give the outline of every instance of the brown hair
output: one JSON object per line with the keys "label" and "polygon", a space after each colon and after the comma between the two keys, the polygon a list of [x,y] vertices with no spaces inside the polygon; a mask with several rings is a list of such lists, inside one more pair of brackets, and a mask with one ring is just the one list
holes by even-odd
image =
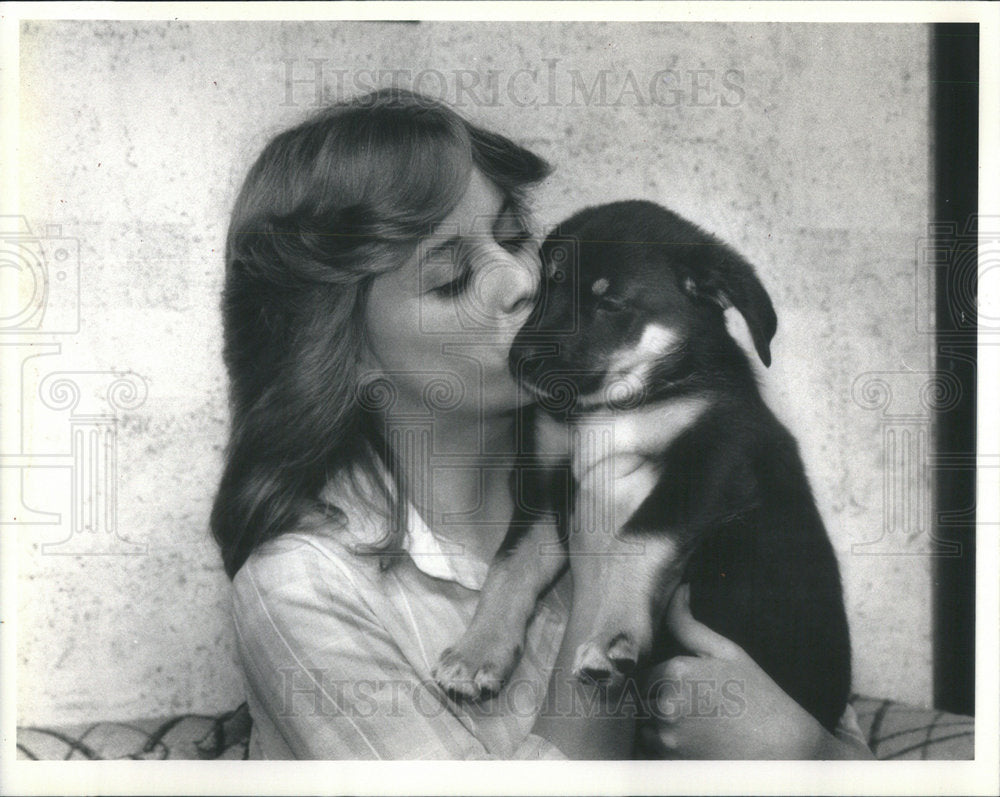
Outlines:
{"label": "brown hair", "polygon": [[[226,244],[223,305],[224,357],[230,380],[231,431],[223,474],[211,516],[212,533],[220,546],[226,572],[232,578],[256,546],[292,528],[310,509],[339,514],[320,500],[321,489],[333,475],[359,469],[380,485],[378,426],[358,401],[357,364],[364,338],[363,315],[368,288],[375,276],[403,264],[426,234],[448,214],[462,196],[473,167],[480,169],[524,213],[524,189],[546,177],[549,168],[541,158],[501,136],[472,125],[442,103],[409,91],[388,88],[325,109],[272,139],[252,166],[235,203]],[[398,551],[402,538],[397,501],[388,535],[376,548],[382,553]]]}

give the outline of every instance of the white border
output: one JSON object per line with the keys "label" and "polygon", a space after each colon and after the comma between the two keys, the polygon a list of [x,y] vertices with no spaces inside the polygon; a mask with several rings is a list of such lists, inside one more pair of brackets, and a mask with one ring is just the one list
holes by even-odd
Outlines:
{"label": "white border", "polygon": [[471,0],[403,2],[396,0],[373,2],[349,0],[337,3],[319,2],[242,3],[238,2],[161,3],[113,2],[74,3],[44,2],[5,2],[7,18],[218,21],[231,20],[370,20],[419,19],[425,21],[684,21],[733,21],[910,23],[915,22],[983,22],[992,15],[981,2],[903,2],[875,0],[868,2],[840,2],[836,0],[749,2],[697,2],[642,0],[537,0]]}
{"label": "white border", "polygon": [[[770,793],[777,794],[1000,794],[1000,714],[998,710],[998,618],[1000,559],[995,528],[980,526],[977,556],[977,682],[976,761],[882,762],[625,762],[440,762],[31,762],[14,760],[14,697],[16,573],[13,542],[6,534],[0,540],[2,563],[2,682],[0,794],[309,794],[313,793],[400,794],[450,793],[475,794],[651,794],[655,793],[720,794]],[[1000,217],[998,140],[1000,136],[1000,5],[977,2],[719,2],[695,4],[676,2],[373,2],[256,4],[252,3],[10,3],[0,5],[0,106],[3,116],[0,186],[5,204],[16,200],[17,114],[17,32],[20,19],[251,20],[401,19],[482,21],[495,20],[738,21],[899,23],[980,22],[980,160],[983,183],[979,198],[980,214]],[[979,357],[978,450],[1000,453],[1000,341],[981,335]],[[978,469],[979,518],[995,522],[1000,516],[1000,468]]]}

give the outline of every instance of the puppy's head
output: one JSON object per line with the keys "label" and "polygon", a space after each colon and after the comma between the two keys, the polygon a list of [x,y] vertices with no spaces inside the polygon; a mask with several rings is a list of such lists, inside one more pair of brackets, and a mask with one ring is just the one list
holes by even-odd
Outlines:
{"label": "puppy's head", "polygon": [[721,241],[667,209],[646,201],[624,201],[588,208],[571,217],[546,239],[541,249],[544,277],[539,303],[514,342],[509,362],[515,377],[545,400],[557,396],[580,409],[605,405],[624,407],[637,404],[666,388],[720,371],[736,349],[725,326],[724,310],[732,306],[744,316],[760,360],[770,365],[770,342],[777,328],[773,305],[750,264]]}

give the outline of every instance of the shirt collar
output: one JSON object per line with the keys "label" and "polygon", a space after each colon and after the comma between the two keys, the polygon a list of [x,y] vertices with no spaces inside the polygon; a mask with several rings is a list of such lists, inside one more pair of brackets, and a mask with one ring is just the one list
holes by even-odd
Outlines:
{"label": "shirt collar", "polygon": [[436,578],[452,581],[472,590],[481,590],[486,578],[488,567],[486,563],[465,554],[460,543],[442,539],[434,534],[424,521],[414,506],[408,503],[407,508],[408,523],[403,545],[417,568],[426,574]]}
{"label": "shirt collar", "polygon": [[[406,501],[406,527],[401,547],[410,557],[417,569],[431,577],[453,582],[471,590],[481,590],[486,578],[488,564],[464,553],[462,544],[436,536],[412,503]],[[357,494],[357,490],[374,489],[367,477],[359,469],[354,479],[342,472],[330,480],[323,492],[323,497],[347,515],[350,534],[369,541],[383,537],[387,529],[388,514],[373,512]],[[377,520],[375,514],[381,515]]]}

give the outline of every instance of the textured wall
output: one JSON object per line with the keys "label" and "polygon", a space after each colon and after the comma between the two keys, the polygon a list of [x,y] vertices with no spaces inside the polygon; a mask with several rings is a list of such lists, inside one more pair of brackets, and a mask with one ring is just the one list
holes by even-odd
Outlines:
{"label": "textured wall", "polygon": [[[631,196],[659,200],[729,240],[758,266],[779,311],[774,366],[762,377],[773,404],[797,434],[843,567],[856,653],[856,689],[918,702],[930,700],[930,563],[924,552],[927,540],[919,467],[896,484],[888,467],[902,458],[885,440],[919,442],[928,420],[918,397],[931,361],[915,274],[916,247],[926,227],[929,195],[927,29],[917,26],[598,24],[126,24],[25,23],[21,37],[21,212],[44,247],[64,246],[68,268],[51,293],[61,310],[48,316],[37,334],[3,337],[20,345],[4,356],[20,383],[23,435],[15,440],[16,406],[6,408],[4,521],[18,523],[18,712],[21,722],[45,723],[223,709],[241,699],[231,656],[227,585],[206,525],[227,428],[217,309],[225,226],[238,181],[267,136],[307,114],[317,101],[317,69],[331,98],[377,81],[371,70],[401,69],[395,80],[456,102],[471,117],[531,145],[558,167],[538,196],[537,216],[548,225],[587,203]],[[84,490],[94,474],[110,476],[95,504],[75,502],[94,516],[74,517],[74,483]],[[892,397],[870,379],[868,372],[884,372]],[[95,530],[74,535],[74,522]],[[72,326],[78,296],[80,325]]]}

